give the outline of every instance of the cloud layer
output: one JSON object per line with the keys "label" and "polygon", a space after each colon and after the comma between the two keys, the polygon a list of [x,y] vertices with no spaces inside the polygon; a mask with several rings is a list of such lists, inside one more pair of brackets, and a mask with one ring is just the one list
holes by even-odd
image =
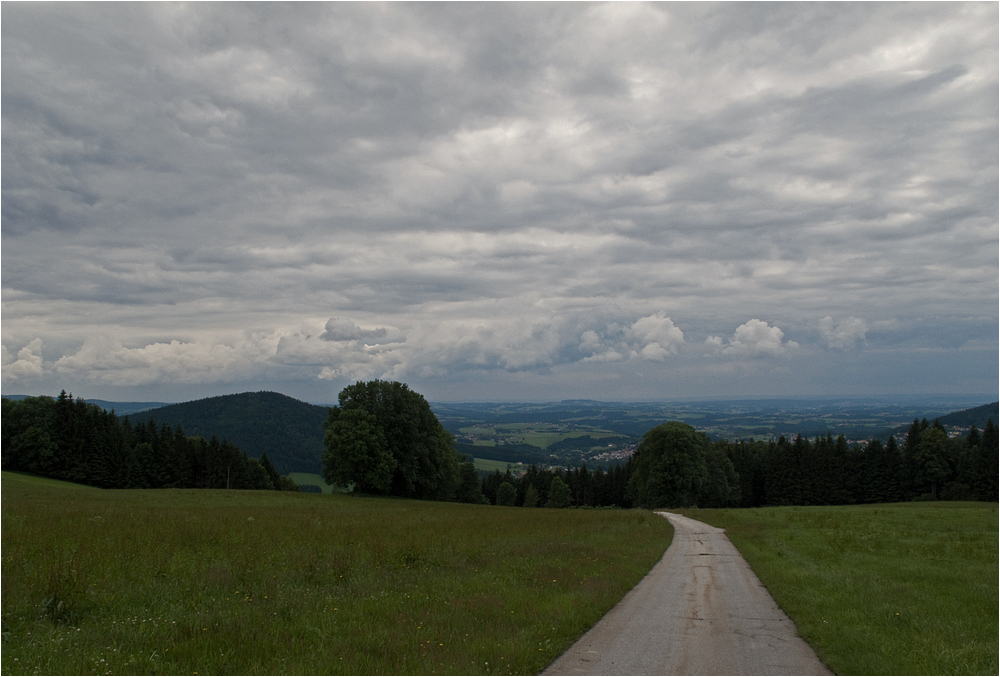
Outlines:
{"label": "cloud layer", "polygon": [[[846,389],[995,391],[997,359],[998,9],[991,3],[869,4],[302,4],[12,4],[3,6],[2,374],[4,391],[73,389],[95,397],[200,392],[273,384],[315,402],[355,378],[406,378],[435,398],[651,397],[823,392],[859,360],[881,360],[877,376],[844,380]],[[951,381],[918,382],[912,365],[931,354],[953,367]],[[767,382],[764,360],[789,370]]]}

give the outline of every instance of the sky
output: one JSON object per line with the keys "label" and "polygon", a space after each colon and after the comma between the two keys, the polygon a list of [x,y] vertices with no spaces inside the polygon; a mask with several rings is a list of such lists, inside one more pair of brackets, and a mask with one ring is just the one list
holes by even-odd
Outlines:
{"label": "sky", "polygon": [[431,401],[651,400],[998,393],[998,181],[998,3],[387,3],[2,3],[2,215],[0,255],[3,394],[59,394],[111,400],[179,401],[265,389],[323,404],[357,380],[401,380]]}

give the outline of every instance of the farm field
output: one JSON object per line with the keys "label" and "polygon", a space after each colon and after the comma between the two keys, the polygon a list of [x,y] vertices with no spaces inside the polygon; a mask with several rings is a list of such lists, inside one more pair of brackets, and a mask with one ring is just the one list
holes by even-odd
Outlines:
{"label": "farm field", "polygon": [[667,520],[646,511],[525,509],[319,494],[209,490],[104,490],[4,472],[2,476],[2,580],[3,646],[0,663],[3,674],[526,674],[539,672],[594,623],[649,571],[670,543],[672,532]]}
{"label": "farm field", "polygon": [[552,444],[566,440],[589,436],[602,442],[618,442],[631,439],[626,435],[618,434],[592,426],[573,426],[566,424],[536,423],[513,423],[501,426],[483,425],[461,428],[458,432],[470,438],[475,438],[475,443],[495,445],[497,440],[502,440],[506,443],[527,444],[545,449]]}
{"label": "farm field", "polygon": [[998,674],[998,504],[948,502],[816,507],[782,507],[751,509],[677,510],[687,516],[725,529],[728,536],[822,660],[837,674]]}

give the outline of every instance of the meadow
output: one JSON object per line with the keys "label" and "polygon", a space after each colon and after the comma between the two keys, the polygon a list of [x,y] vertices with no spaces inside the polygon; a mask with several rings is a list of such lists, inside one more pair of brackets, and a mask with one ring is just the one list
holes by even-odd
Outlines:
{"label": "meadow", "polygon": [[[536,674],[611,608],[659,559],[672,537],[668,521],[645,511],[502,508],[352,496],[215,490],[104,490],[5,472],[2,481],[2,674]],[[730,538],[823,661],[837,674],[998,674],[998,515],[996,503],[944,503],[678,511],[727,530]]]}
{"label": "meadow", "polygon": [[725,529],[727,535],[818,655],[836,674],[998,674],[998,507],[996,503],[917,503],[875,505],[701,510],[678,510],[685,515]]}
{"label": "meadow", "polygon": [[293,472],[287,475],[299,486],[306,485],[312,485],[320,487],[322,493],[328,494],[336,492],[341,490],[336,487],[329,485],[321,475],[315,473]]}
{"label": "meadow", "polygon": [[104,490],[4,472],[2,478],[2,674],[536,674],[557,657],[643,577],[668,547],[672,534],[668,521],[647,511],[522,509],[324,494],[207,490]]}

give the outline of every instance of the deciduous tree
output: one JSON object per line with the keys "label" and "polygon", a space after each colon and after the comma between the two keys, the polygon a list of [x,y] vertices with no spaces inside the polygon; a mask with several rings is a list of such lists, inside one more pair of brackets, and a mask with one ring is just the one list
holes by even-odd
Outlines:
{"label": "deciduous tree", "polygon": [[375,416],[359,408],[344,409],[332,408],[326,423],[325,443],[327,452],[323,460],[324,476],[328,483],[353,488],[360,492],[382,494],[389,493],[396,464]]}

